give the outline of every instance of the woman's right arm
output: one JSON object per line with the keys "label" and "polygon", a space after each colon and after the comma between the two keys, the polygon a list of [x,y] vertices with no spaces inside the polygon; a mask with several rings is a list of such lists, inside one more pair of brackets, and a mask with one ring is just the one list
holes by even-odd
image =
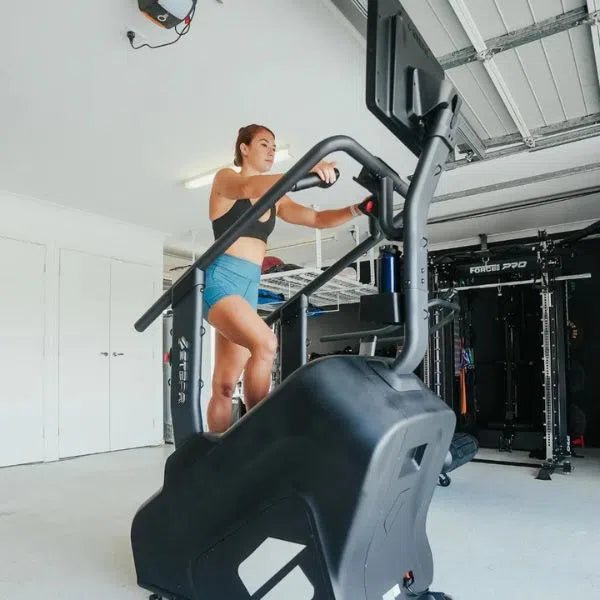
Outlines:
{"label": "woman's right arm", "polygon": [[281,174],[271,175],[244,176],[231,169],[222,169],[216,174],[213,185],[213,190],[225,197],[231,199],[252,199],[261,197],[267,191],[284,175]]}
{"label": "woman's right arm", "polygon": [[[230,168],[226,168],[219,171],[216,175],[213,184],[213,190],[225,197],[231,199],[260,198],[278,181],[283,177],[284,174],[244,176]],[[317,174],[324,182],[333,183],[336,178],[334,169],[335,162],[320,161],[311,171]]]}

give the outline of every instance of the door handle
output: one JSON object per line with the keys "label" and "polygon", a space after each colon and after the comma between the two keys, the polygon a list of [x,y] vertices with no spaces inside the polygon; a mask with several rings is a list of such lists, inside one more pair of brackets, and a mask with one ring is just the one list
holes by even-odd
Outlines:
{"label": "door handle", "polygon": [[124,356],[124,353],[120,353],[114,352],[112,353],[113,357]]}
{"label": "door handle", "polygon": [[109,356],[109,352],[100,352],[100,355],[107,357]]}

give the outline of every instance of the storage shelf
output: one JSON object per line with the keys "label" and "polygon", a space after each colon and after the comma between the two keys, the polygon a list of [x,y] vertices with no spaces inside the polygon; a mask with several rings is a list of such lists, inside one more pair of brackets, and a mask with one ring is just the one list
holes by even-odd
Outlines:
{"label": "storage shelf", "polygon": [[[357,303],[362,295],[378,293],[376,287],[356,281],[355,279],[337,275],[310,296],[309,301],[315,306],[324,306]],[[286,301],[324,272],[318,268],[303,268],[281,272],[261,275],[260,288],[283,294]],[[274,308],[280,303],[259,304],[260,309]]]}

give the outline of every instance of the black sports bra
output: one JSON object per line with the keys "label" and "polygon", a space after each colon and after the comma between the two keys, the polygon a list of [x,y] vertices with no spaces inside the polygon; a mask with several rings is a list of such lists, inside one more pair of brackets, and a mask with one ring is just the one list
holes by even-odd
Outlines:
{"label": "black sports bra", "polygon": [[[212,221],[214,235],[216,240],[222,236],[229,228],[236,221],[248,210],[253,206],[249,199],[241,199],[234,202],[231,208],[222,216]],[[268,220],[263,223],[258,219],[247,228],[242,237],[248,237],[261,240],[266,243],[269,235],[271,234],[275,226],[276,214],[276,209],[272,207]]]}

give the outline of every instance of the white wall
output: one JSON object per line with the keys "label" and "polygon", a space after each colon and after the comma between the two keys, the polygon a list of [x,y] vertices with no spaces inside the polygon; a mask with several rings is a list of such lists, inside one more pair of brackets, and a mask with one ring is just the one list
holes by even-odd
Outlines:
{"label": "white wall", "polygon": [[[14,239],[42,244],[46,251],[45,292],[45,315],[44,366],[43,373],[32,373],[32,377],[42,377],[44,394],[44,460],[49,461],[58,459],[58,413],[59,409],[58,380],[58,351],[59,257],[61,249],[69,249],[155,267],[156,289],[162,290],[162,250],[164,237],[162,233],[56,205],[0,190],[0,236]],[[162,387],[162,345],[161,322],[156,322],[152,329],[156,342],[156,371],[147,375],[155,379],[156,398],[161,407]]]}

